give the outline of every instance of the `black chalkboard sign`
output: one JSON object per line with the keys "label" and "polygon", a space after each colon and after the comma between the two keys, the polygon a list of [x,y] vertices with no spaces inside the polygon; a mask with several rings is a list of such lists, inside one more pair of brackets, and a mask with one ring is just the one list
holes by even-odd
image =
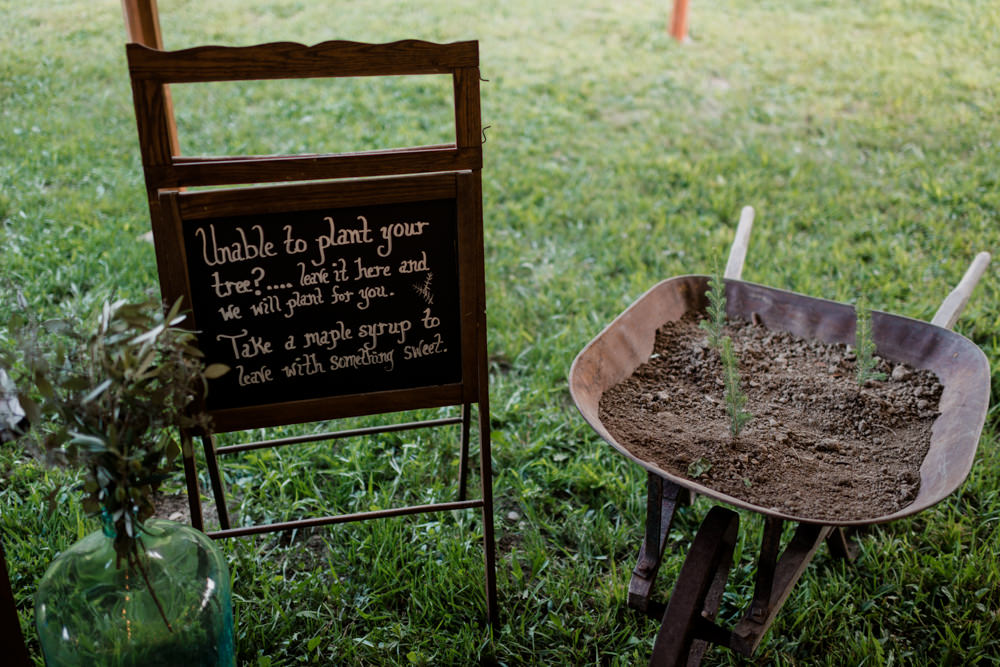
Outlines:
{"label": "black chalkboard sign", "polygon": [[452,383],[461,379],[454,200],[426,202],[207,219],[185,226],[184,234],[195,321],[202,332],[199,344],[210,361],[227,363],[234,371],[212,382],[208,396],[209,409],[265,404],[277,397],[292,400]]}
{"label": "black chalkboard sign", "polygon": [[164,200],[175,213],[183,259],[183,280],[171,281],[183,286],[206,362],[228,364],[232,372],[210,381],[206,407],[213,412],[327,398],[460,384],[463,376],[459,209],[455,176],[450,176],[452,196],[442,198],[440,184],[449,177],[388,179],[352,189],[343,183],[166,194]]}

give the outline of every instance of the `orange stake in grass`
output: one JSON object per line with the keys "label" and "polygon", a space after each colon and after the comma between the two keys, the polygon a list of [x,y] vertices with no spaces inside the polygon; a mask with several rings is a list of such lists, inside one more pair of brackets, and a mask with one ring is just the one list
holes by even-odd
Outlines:
{"label": "orange stake in grass", "polygon": [[677,41],[681,42],[685,41],[687,35],[688,19],[688,0],[675,0],[671,21],[671,26],[670,30],[671,34]]}

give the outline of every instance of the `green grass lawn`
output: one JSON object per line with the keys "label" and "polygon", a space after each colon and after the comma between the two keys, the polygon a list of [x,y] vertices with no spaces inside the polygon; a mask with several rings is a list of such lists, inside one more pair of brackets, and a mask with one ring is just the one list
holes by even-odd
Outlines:
{"label": "green grass lawn", "polygon": [[[572,407],[565,378],[576,352],[653,283],[674,275],[711,272],[724,258],[743,204],[758,209],[744,279],[843,302],[864,294],[872,308],[929,320],[979,250],[1000,251],[1000,5],[994,0],[876,0],[859,4],[818,0],[691,2],[690,42],[680,46],[667,35],[670,1],[540,3],[523,0],[304,2],[296,0],[159,1],[166,48],[279,41],[479,40],[486,135],[483,194],[501,624],[495,635],[485,629],[480,520],[473,511],[389,520],[226,542],[236,595],[237,647],[242,664],[330,664],[645,664],[658,626],[626,608],[626,589],[642,535],[646,475],[597,438]],[[134,299],[157,285],[153,248],[140,238],[149,226],[126,63],[120,5],[113,0],[52,0],[41,5],[0,0],[0,270],[42,316],[87,314],[112,294]],[[1000,460],[996,403],[1000,363],[1000,282],[994,261],[955,328],[986,351],[993,373],[992,406],[970,479],[939,506],[865,534],[857,562],[847,566],[821,548],[757,654],[763,664],[1000,664]],[[413,80],[174,87],[182,149],[188,153],[342,151],[449,141],[450,81],[430,77]],[[257,522],[453,499],[457,490],[456,433],[446,430],[243,454],[226,469],[239,520]],[[0,445],[0,522],[25,632],[38,661],[30,597],[52,557],[98,525],[81,512],[67,472],[45,468],[15,445]],[[750,599],[762,518],[746,513],[721,617],[731,622]],[[709,500],[683,510],[659,576],[658,598],[665,599]],[[713,648],[706,664],[737,664],[733,654]],[[14,303],[4,282],[2,322]],[[227,443],[259,438],[250,433],[224,436]]]}

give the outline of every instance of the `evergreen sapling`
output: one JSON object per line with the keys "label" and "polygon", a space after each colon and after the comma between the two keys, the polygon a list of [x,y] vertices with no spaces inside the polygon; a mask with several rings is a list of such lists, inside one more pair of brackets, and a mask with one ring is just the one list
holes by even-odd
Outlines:
{"label": "evergreen sapling", "polygon": [[723,366],[724,380],[724,396],[727,413],[730,419],[730,429],[733,439],[737,437],[744,426],[753,416],[744,410],[748,398],[742,391],[740,385],[741,380],[739,373],[737,360],[733,349],[732,342],[729,336],[725,336],[722,340],[721,354]]}
{"label": "evergreen sapling", "polygon": [[857,302],[855,309],[856,313],[856,332],[855,343],[856,365],[856,378],[859,388],[864,386],[869,380],[882,380],[886,377],[884,373],[875,370],[878,364],[875,354],[876,348],[873,340],[871,322],[871,312],[864,298],[860,297]]}
{"label": "evergreen sapling", "polygon": [[723,367],[724,393],[727,414],[730,420],[730,429],[733,439],[737,437],[744,426],[753,416],[745,410],[747,398],[741,389],[738,362],[729,336],[722,335],[726,319],[726,307],[725,284],[720,274],[716,272],[709,280],[709,290],[706,294],[709,304],[706,310],[708,317],[700,321],[699,327],[707,332],[709,345],[719,351]]}
{"label": "evergreen sapling", "polygon": [[699,327],[708,333],[708,342],[711,347],[721,351],[722,345],[723,330],[726,320],[726,307],[725,284],[720,274],[716,271],[709,281],[709,289],[706,294],[709,303],[706,309],[708,317],[699,322]]}

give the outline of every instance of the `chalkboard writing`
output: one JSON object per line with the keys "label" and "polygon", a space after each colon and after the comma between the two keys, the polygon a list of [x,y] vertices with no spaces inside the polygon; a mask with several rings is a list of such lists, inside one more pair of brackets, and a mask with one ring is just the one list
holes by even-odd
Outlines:
{"label": "chalkboard writing", "polygon": [[461,382],[462,374],[456,200],[440,200],[370,205],[186,220],[182,226],[194,320],[199,330],[199,344],[209,363],[221,362],[231,367],[231,372],[209,383],[208,408],[214,410]]}

